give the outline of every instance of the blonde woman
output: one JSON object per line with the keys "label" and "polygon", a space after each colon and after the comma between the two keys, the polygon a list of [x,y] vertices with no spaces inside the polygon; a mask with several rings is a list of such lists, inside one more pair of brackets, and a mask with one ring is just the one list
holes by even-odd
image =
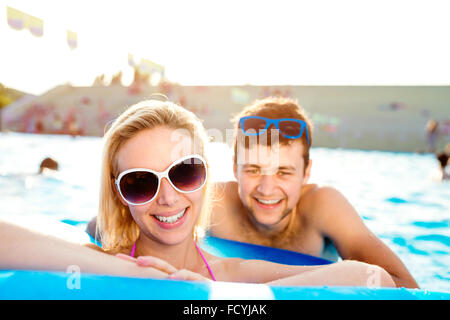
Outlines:
{"label": "blonde woman", "polygon": [[[387,272],[380,267],[354,261],[346,261],[324,266],[289,266],[266,261],[216,257],[201,249],[197,242],[207,224],[208,210],[212,192],[210,184],[205,150],[206,136],[203,126],[192,113],[173,103],[149,100],[132,106],[119,116],[105,135],[98,226],[102,236],[103,247],[94,249],[121,257],[105,268],[106,272],[117,274],[114,264],[118,262],[149,267],[140,269],[141,274],[147,270],[150,276],[186,280],[210,280],[255,283],[264,283],[272,285],[318,285],[367,286],[369,276],[377,271],[380,286],[394,287],[394,282]],[[85,271],[98,273],[99,266],[92,265],[92,261],[86,262],[84,250],[88,250],[90,255],[106,255],[88,249],[71,247],[63,253],[64,257],[70,254],[76,255],[81,262],[80,268],[90,267]],[[25,262],[16,260],[11,264],[17,268],[33,265],[33,257],[27,257]],[[0,239],[0,261],[7,250],[11,239]],[[38,261],[44,269],[53,268],[55,261],[42,259]],[[53,256],[55,252],[50,252],[41,245],[47,258]],[[23,245],[23,240],[9,232],[10,236]],[[12,227],[4,223],[0,228],[7,231]],[[39,244],[48,241],[39,237]]]}

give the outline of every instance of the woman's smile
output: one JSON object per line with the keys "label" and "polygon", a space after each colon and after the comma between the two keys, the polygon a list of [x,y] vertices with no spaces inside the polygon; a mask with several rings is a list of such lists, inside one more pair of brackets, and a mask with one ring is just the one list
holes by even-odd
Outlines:
{"label": "woman's smile", "polygon": [[188,213],[190,207],[183,208],[185,209],[175,211],[176,212],[174,215],[174,211],[159,214],[153,214],[152,216],[156,221],[159,226],[165,229],[170,229],[178,227],[183,224]]}

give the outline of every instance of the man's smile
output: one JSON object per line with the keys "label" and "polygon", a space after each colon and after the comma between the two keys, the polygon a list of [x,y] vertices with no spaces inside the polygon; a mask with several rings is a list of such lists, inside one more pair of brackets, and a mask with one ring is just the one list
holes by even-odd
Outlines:
{"label": "man's smile", "polygon": [[265,209],[274,209],[278,207],[282,202],[283,198],[274,198],[270,199],[258,197],[253,197],[254,200],[258,207]]}

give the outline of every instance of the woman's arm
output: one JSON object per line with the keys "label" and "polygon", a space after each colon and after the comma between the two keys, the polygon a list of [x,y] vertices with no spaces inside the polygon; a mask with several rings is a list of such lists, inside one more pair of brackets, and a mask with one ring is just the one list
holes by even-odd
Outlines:
{"label": "woman's arm", "polygon": [[142,268],[131,262],[88,248],[53,237],[44,235],[24,228],[14,224],[0,220],[0,269],[40,270],[57,271],[67,271],[69,266],[77,266],[83,273],[146,278],[166,278],[167,274],[153,268]]}

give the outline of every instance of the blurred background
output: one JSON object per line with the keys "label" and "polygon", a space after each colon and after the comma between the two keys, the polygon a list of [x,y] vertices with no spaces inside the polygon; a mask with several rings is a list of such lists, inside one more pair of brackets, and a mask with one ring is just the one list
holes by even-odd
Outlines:
{"label": "blurred background", "polygon": [[447,1],[225,1],[90,1],[4,1],[0,9],[0,30],[2,46],[0,63],[1,103],[2,108],[1,129],[37,133],[69,133],[101,136],[105,124],[124,108],[157,92],[195,112],[204,119],[206,128],[230,129],[230,115],[256,99],[272,95],[280,95],[295,98],[307,109],[315,125],[314,146],[421,152],[429,151],[425,129],[429,120],[437,120],[439,129],[434,149],[442,149],[450,140],[450,45],[446,40],[450,27],[446,14],[448,7]]}
{"label": "blurred background", "polygon": [[[0,3],[0,187],[1,215],[38,215],[69,221],[81,228],[97,211],[101,146],[105,126],[128,106],[159,92],[197,114],[217,140],[210,147],[210,160],[216,180],[232,180],[231,151],[225,143],[232,115],[256,99],[272,96],[283,96],[297,99],[313,121],[312,182],[331,185],[343,192],[373,231],[399,255],[423,288],[450,291],[450,188],[444,174],[450,168],[441,165],[437,157],[448,159],[450,138],[450,22],[448,1],[397,1],[289,1],[281,0],[243,1],[173,1],[98,1],[6,0]],[[53,175],[38,175],[39,164],[46,157],[53,157],[60,165]]]}

